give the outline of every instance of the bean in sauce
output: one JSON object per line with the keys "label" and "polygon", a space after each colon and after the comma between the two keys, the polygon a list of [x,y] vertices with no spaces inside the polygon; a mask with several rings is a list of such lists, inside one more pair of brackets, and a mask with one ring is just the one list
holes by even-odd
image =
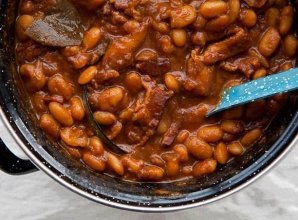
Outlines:
{"label": "bean in sauce", "polygon": [[[223,165],[244,153],[247,148],[252,147],[264,134],[265,130],[284,103],[286,96],[279,96],[229,110],[219,115],[209,118],[205,117],[206,113],[216,105],[222,92],[225,88],[291,68],[295,65],[295,58],[297,54],[298,42],[293,26],[295,10],[288,0],[206,0],[174,1],[154,0],[142,1],[120,0],[75,0],[71,1],[79,13],[86,28],[81,45],[58,47],[46,46],[34,41],[26,34],[26,30],[33,22],[46,14],[49,8],[54,6],[56,1],[50,0],[33,1],[29,0],[22,0],[18,17],[16,21],[16,55],[19,66],[19,72],[26,87],[41,128],[56,141],[62,142],[71,155],[96,172],[107,172],[125,179],[140,181],[166,181],[189,177],[198,177],[216,172],[218,165]],[[127,145],[133,151],[124,155],[117,155],[107,149],[95,133],[86,116],[86,111],[81,98],[83,85],[88,87],[90,103],[94,117],[103,128],[105,132],[116,144]]]}

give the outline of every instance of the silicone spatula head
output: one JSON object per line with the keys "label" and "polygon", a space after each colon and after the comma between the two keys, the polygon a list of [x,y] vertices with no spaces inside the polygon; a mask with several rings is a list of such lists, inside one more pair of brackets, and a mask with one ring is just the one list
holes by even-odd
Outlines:
{"label": "silicone spatula head", "polygon": [[289,92],[294,90],[298,90],[298,68],[294,68],[277,74],[273,74],[259,79],[250,81],[246,83],[236,86],[230,88],[224,91],[220,101],[218,105],[214,109],[207,113],[207,117],[222,111],[260,99],[263,99],[277,94]]}

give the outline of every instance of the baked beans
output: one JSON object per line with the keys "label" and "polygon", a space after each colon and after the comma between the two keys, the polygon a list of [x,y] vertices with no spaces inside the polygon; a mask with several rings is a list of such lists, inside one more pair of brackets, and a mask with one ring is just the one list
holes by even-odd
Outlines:
{"label": "baked beans", "polygon": [[[47,38],[37,42],[30,31],[32,26],[41,20],[45,22],[55,5],[62,1],[44,0],[40,1],[22,0],[20,4],[19,16],[16,20],[16,42],[15,46],[19,73],[30,100],[39,125],[53,140],[62,144],[70,156],[79,160],[95,172],[106,173],[126,179],[139,181],[171,181],[183,178],[201,177],[217,171],[218,167],[228,164],[235,158],[242,155],[261,140],[274,117],[283,106],[286,96],[278,96],[258,101],[228,110],[210,118],[206,117],[207,112],[216,106],[224,89],[254,79],[258,79],[294,67],[298,48],[298,40],[293,28],[295,9],[287,0],[223,0],[173,1],[87,0],[83,1],[73,0],[68,2],[74,6],[73,10],[84,26],[78,42],[62,46],[51,46]],[[90,118],[98,123],[106,135],[116,144],[125,146],[132,151],[122,155],[118,155],[111,151],[97,135],[99,131],[90,123]],[[60,30],[57,39],[64,33],[69,39],[75,36],[74,32],[69,33],[65,30]],[[70,30],[77,21],[70,21]],[[87,100],[82,96],[87,90]],[[46,34],[47,28],[38,34]]]}

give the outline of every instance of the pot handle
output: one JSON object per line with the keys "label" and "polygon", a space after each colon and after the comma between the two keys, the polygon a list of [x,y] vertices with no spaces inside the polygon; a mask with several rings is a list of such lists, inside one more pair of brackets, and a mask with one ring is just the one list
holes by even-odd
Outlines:
{"label": "pot handle", "polygon": [[34,164],[30,161],[28,160],[24,160],[19,158],[12,153],[2,140],[0,137],[0,169],[5,172],[9,174],[14,175],[26,174],[38,170]]}

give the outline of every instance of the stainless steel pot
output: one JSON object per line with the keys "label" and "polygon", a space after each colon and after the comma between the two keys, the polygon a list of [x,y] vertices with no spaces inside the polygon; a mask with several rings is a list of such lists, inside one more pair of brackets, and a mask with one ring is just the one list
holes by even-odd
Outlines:
{"label": "stainless steel pot", "polygon": [[17,10],[18,1],[6,0],[0,0],[0,90],[0,115],[4,123],[17,143],[27,155],[30,161],[22,160],[12,154],[2,141],[0,141],[0,168],[6,172],[13,174],[22,174],[39,169],[46,173],[66,188],[96,202],[113,207],[129,210],[147,212],[156,212],[175,211],[199,206],[213,202],[232,194],[250,184],[273,167],[297,143],[298,123],[298,104],[297,95],[293,94],[287,104],[273,122],[266,134],[266,139],[262,140],[259,145],[248,150],[243,156],[220,168],[218,172],[202,178],[165,183],[137,183],[124,181],[117,177],[113,177],[105,174],[99,174],[87,169],[80,163],[66,156],[58,143],[52,143],[36,125],[24,97],[25,92],[18,84],[13,46],[14,42],[14,22]]}

